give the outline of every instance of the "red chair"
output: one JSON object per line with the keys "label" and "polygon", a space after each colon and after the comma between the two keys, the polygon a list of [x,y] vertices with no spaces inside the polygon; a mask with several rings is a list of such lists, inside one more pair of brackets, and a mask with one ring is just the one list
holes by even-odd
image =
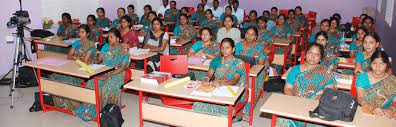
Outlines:
{"label": "red chair", "polygon": [[281,10],[280,9],[279,14],[287,16],[288,14],[288,10]]}
{"label": "red chair", "polygon": [[[253,109],[254,103],[256,101],[253,101],[254,95],[254,86],[250,86],[252,87],[251,89],[252,91],[249,90],[249,79],[250,69],[250,65],[249,63],[245,63],[245,76],[246,74],[245,83],[247,84],[245,88],[246,94],[246,101],[241,103],[237,103],[234,108],[234,112],[233,116],[243,116],[243,114],[239,114],[238,112],[244,108],[247,103],[250,103],[251,105],[250,116],[249,120],[249,124],[252,125],[253,117],[253,113],[254,107]],[[251,96],[252,96],[252,100],[250,102],[248,101],[250,97]]]}
{"label": "red chair", "polygon": [[104,33],[102,28],[98,29],[100,30],[100,33],[99,40],[101,46],[103,43],[103,33]]}
{"label": "red chair", "polygon": [[[164,56],[160,56],[160,72],[165,72],[175,74],[187,74],[188,72],[188,64],[187,55],[166,55]],[[161,96],[161,99],[164,105],[172,106],[177,107],[188,109],[192,109],[192,106],[193,102],[187,100],[169,97],[163,96]]]}
{"label": "red chair", "polygon": [[304,64],[305,60],[305,51],[301,51],[300,64]]}
{"label": "red chair", "polygon": [[273,62],[274,58],[274,52],[275,46],[273,43],[272,46],[270,48],[269,60],[269,64],[271,64]]}
{"label": "red chair", "polygon": [[317,12],[309,11],[308,14],[309,18],[315,18],[316,20]]}
{"label": "red chair", "polygon": [[187,11],[190,16],[194,14],[194,7],[186,7],[187,9]]}
{"label": "red chair", "polygon": [[243,23],[247,21],[247,19],[248,19],[246,14],[246,10],[244,10],[244,12]]}
{"label": "red chair", "polygon": [[354,97],[358,97],[357,96],[356,88],[357,90],[356,85],[357,75],[353,75],[355,76],[353,77],[350,91],[350,95]]}
{"label": "red chair", "polygon": [[167,25],[164,26],[164,31],[168,32],[169,30],[169,26]]}
{"label": "red chair", "polygon": [[352,20],[352,25],[354,26],[358,26],[360,23],[360,17],[353,17]]}

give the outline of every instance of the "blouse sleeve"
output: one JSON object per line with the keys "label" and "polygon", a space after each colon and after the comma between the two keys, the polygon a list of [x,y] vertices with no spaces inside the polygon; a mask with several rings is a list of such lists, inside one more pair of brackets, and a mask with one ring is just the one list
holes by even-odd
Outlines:
{"label": "blouse sleeve", "polygon": [[286,79],[286,83],[288,83],[293,86],[294,86],[295,82],[295,80],[298,74],[301,73],[301,68],[300,70],[301,66],[300,68],[301,65],[296,65],[298,66],[293,67],[288,74]]}
{"label": "blouse sleeve", "polygon": [[202,45],[202,41],[198,41],[194,44],[193,44],[191,48],[195,53],[199,51],[203,48]]}
{"label": "blouse sleeve", "polygon": [[356,80],[356,87],[360,88],[367,89],[370,87],[370,83],[368,78],[367,73],[363,73],[359,74]]}

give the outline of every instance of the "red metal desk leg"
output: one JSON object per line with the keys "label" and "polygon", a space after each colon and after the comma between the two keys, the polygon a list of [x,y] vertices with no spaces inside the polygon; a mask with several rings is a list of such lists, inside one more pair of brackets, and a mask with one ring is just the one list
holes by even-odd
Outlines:
{"label": "red metal desk leg", "polygon": [[144,61],[144,66],[143,64],[144,68],[144,74],[147,74],[147,58],[145,58]]}
{"label": "red metal desk leg", "polygon": [[272,115],[272,122],[271,127],[275,127],[276,125],[276,121],[277,115],[273,114]]}
{"label": "red metal desk leg", "polygon": [[98,82],[98,78],[96,75],[94,78],[94,88],[95,92],[96,106],[96,119],[97,119],[96,121],[98,125],[98,127],[100,127],[100,111],[101,105],[99,99],[99,93]]}
{"label": "red metal desk leg", "polygon": [[228,111],[228,127],[232,127],[233,111],[233,105],[229,105],[228,108],[229,108]]}
{"label": "red metal desk leg", "polygon": [[38,85],[40,97],[40,104],[42,108],[43,113],[44,112],[48,111],[47,110],[44,104],[43,93],[41,87],[41,70],[40,69],[36,69],[37,73],[36,71],[37,74],[38,82],[39,87]]}

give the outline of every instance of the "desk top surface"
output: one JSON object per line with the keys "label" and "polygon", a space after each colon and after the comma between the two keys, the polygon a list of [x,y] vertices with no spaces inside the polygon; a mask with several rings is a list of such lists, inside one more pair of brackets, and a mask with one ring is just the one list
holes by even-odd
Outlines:
{"label": "desk top surface", "polygon": [[265,101],[264,105],[260,109],[261,113],[262,112],[295,118],[297,118],[311,121],[338,126],[346,126],[357,127],[355,126],[364,127],[370,127],[374,126],[389,127],[396,125],[396,120],[393,120],[374,116],[368,114],[362,113],[359,106],[353,122],[347,122],[336,120],[338,121],[325,121],[318,118],[311,118],[309,115],[309,111],[312,111],[318,106],[319,102],[318,100],[312,100],[304,98],[292,96],[285,95],[276,93],[272,93],[269,98]]}
{"label": "desk top surface", "polygon": [[[101,73],[115,68],[113,67],[111,67],[105,66],[97,70],[96,69],[94,74],[90,74],[84,71],[78,69],[82,68],[74,61],[70,61],[67,63],[63,65],[59,66],[54,66],[42,64],[40,64],[36,61],[29,61],[25,63],[22,64],[30,67],[44,70],[59,73],[69,75],[82,78],[90,78],[90,77]],[[57,59],[62,59],[60,58],[54,58]],[[48,58],[52,58],[50,57],[45,57]],[[41,58],[44,59],[46,58]]]}

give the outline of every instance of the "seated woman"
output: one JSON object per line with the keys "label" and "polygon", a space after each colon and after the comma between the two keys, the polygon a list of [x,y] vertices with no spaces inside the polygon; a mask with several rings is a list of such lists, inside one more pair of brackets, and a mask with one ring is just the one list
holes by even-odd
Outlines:
{"label": "seated woman", "polygon": [[364,51],[362,52],[357,52],[356,56],[355,65],[356,63],[355,69],[355,73],[360,73],[367,72],[369,68],[370,64],[370,59],[372,55],[377,49],[378,48],[380,43],[380,39],[377,33],[370,32],[366,34],[363,39],[363,43]]}
{"label": "seated woman", "polygon": [[321,31],[316,34],[316,43],[319,44],[324,47],[324,54],[323,59],[320,63],[328,67],[332,70],[333,70],[337,69],[338,61],[339,61],[338,57],[340,54],[339,55],[340,49],[340,45],[337,45],[340,43],[333,42],[329,40],[329,37],[326,32]]}
{"label": "seated woman", "polygon": [[[319,100],[325,89],[328,88],[335,89],[334,85],[336,84],[335,78],[333,77],[331,73],[328,73],[328,68],[320,63],[323,56],[323,47],[320,45],[315,43],[308,46],[307,50],[304,64],[294,66],[289,72],[286,79],[286,83],[284,89],[284,94],[292,96],[296,96],[310,99]],[[294,120],[278,117],[277,119],[276,126],[289,127],[296,126],[300,127],[307,126],[307,127],[314,126],[319,126],[309,123],[302,122],[300,121]],[[287,100],[284,101],[287,102]]]}
{"label": "seated woman", "polygon": [[[159,63],[160,58],[159,60],[160,55],[169,55],[169,37],[168,33],[163,30],[163,25],[164,27],[162,20],[159,18],[154,18],[152,22],[152,30],[149,32],[144,36],[143,47],[145,49],[150,49],[150,51],[159,53],[157,55],[152,57],[152,61],[151,61],[147,64],[150,65],[150,68],[148,68],[148,72],[154,71],[154,70],[158,71]],[[140,67],[143,68],[143,66],[147,66],[142,63]]]}
{"label": "seated woman", "polygon": [[121,7],[122,8],[118,8],[117,11],[117,13],[118,19],[114,19],[113,23],[112,21],[111,27],[114,28],[119,29],[121,25],[120,24],[121,17],[125,16],[125,9]]}
{"label": "seated woman", "polygon": [[375,28],[374,23],[375,22],[373,18],[370,16],[366,16],[362,21],[362,26],[366,28],[368,32],[375,32]]}
{"label": "seated woman", "polygon": [[[120,88],[123,84],[125,76],[125,70],[129,63],[129,53],[125,52],[123,47],[120,45],[121,39],[121,35],[117,29],[111,29],[108,34],[109,36],[108,43],[105,44],[100,53],[99,57],[96,62],[107,66],[111,66],[116,68],[115,70],[105,74],[100,75],[98,85],[99,89],[100,107],[103,108],[107,104],[112,103],[121,106],[121,95]],[[82,102],[78,102],[73,100],[57,96],[53,96],[54,104],[56,107],[63,108],[70,111],[75,115],[79,117],[85,121],[91,120],[96,117],[96,112],[95,105]],[[51,77],[51,79],[64,82],[76,86],[85,87],[89,89],[94,89],[94,80],[92,79],[86,81],[86,86],[80,84],[83,80],[78,78],[57,74]]]}
{"label": "seated woman", "polygon": [[87,24],[89,27],[91,31],[89,35],[89,39],[92,41],[97,42],[101,41],[99,39],[101,33],[100,32],[100,28],[97,24],[96,26],[96,17],[93,15],[88,15],[87,20]]}
{"label": "seated woman", "polygon": [[109,28],[111,23],[111,20],[106,17],[105,16],[105,12],[104,8],[101,7],[96,10],[96,11],[98,18],[96,19],[97,23],[98,24],[100,28],[107,28],[105,27]]}
{"label": "seated woman", "polygon": [[166,10],[164,15],[165,17],[165,23],[166,21],[168,25],[170,24],[175,25],[176,22],[180,14],[180,13],[176,7],[176,3],[175,1],[171,1],[170,4],[170,9],[168,9]]}
{"label": "seated woman", "polygon": [[[207,9],[205,12],[205,18],[202,18],[200,22],[200,29],[204,28],[205,27],[209,27],[207,28],[211,29],[211,34],[212,32],[215,36],[216,35],[218,30],[220,26],[219,25],[219,21],[215,19],[214,20],[214,16],[211,9]],[[217,37],[213,36],[214,39]]]}
{"label": "seated woman", "polygon": [[356,57],[356,53],[359,52],[363,52],[364,50],[363,43],[362,45],[363,41],[363,38],[367,32],[367,30],[363,27],[359,27],[357,30],[356,35],[355,33],[356,37],[354,40],[350,45],[349,50],[350,51],[349,54],[350,58],[354,58]]}
{"label": "seated woman", "polygon": [[312,34],[309,38],[309,43],[315,43],[316,41],[316,36],[317,32],[324,31],[324,32],[328,32],[330,28],[330,20],[326,19],[323,19],[320,24],[320,28],[319,31],[315,32],[314,33],[316,34]]}
{"label": "seated woman", "polygon": [[330,20],[330,28],[328,32],[327,32],[329,36],[329,40],[333,42],[337,42],[340,41],[340,40],[342,36],[342,35],[338,28],[340,23],[340,21],[336,18],[332,17]]}
{"label": "seated woman", "polygon": [[135,10],[133,9],[135,9],[134,5],[130,4],[130,6],[129,4],[127,8],[128,12],[128,15],[131,19],[132,24],[135,25],[139,23],[139,17],[138,17],[136,13],[135,15]]}
{"label": "seated woman", "polygon": [[299,22],[298,21],[295,16],[295,11],[292,9],[291,8],[288,12],[288,16],[287,21],[286,21],[289,26],[294,34],[299,32],[301,31],[299,31],[301,27]]}
{"label": "seated woman", "polygon": [[[209,59],[211,60],[218,56],[220,56],[220,53],[219,44],[212,39],[213,35],[210,28],[204,27],[206,28],[201,29],[200,33],[202,41],[198,41],[194,44],[192,46],[187,55],[190,57],[194,56],[195,57],[200,57],[205,59]],[[189,72],[192,72],[197,80],[203,80],[206,73],[206,72],[201,71],[189,70]]]}
{"label": "seated woman", "polygon": [[302,12],[302,10],[301,6],[296,6],[295,9],[295,17],[298,22],[299,25],[304,28],[307,24],[307,20],[305,16]]}
{"label": "seated woman", "polygon": [[134,47],[138,47],[139,45],[138,34],[139,33],[131,29],[131,20],[129,16],[126,15],[121,17],[121,26],[119,30],[121,34],[122,38],[122,45],[126,48],[128,49]]}
{"label": "seated woman", "polygon": [[[286,25],[285,20],[286,16],[282,14],[277,17],[277,25],[270,30],[273,35],[272,39],[277,41],[282,40],[287,40],[287,42],[292,42],[292,31],[288,25]],[[281,72],[283,68],[283,63],[281,64],[275,64],[275,62],[272,66],[275,70],[277,74],[281,74]],[[281,55],[285,54],[284,53],[284,48],[282,47],[275,47],[274,52],[274,54]],[[276,41],[275,43],[277,43]],[[289,51],[290,53],[290,50]]]}
{"label": "seated woman", "polygon": [[271,32],[265,27],[267,26],[266,23],[268,22],[267,18],[259,18],[258,21],[258,36],[257,40],[258,42],[263,44],[264,46],[264,54],[267,56],[269,56],[270,53],[271,51],[270,47],[271,48],[273,44],[272,37],[273,36]]}
{"label": "seated woman", "polygon": [[269,30],[273,27],[277,25],[276,24],[274,21],[270,20],[269,21],[270,12],[268,10],[264,10],[262,14],[263,15],[259,17],[259,19],[262,18],[266,18],[267,20],[266,28]]}
{"label": "seated woman", "polygon": [[[246,82],[245,80],[246,76],[245,71],[245,65],[243,61],[234,57],[233,53],[235,50],[235,46],[234,41],[230,38],[226,38],[221,41],[221,52],[222,56],[217,57],[211,61],[209,70],[200,87],[209,87],[211,88],[216,87],[220,87],[225,85],[238,86],[246,86]],[[205,112],[218,115],[228,115],[228,106],[225,106],[200,102],[194,102],[192,110],[198,111]],[[241,97],[239,102],[243,102],[247,101],[245,97]],[[243,113],[249,114],[249,109],[243,109]],[[212,81],[210,81],[211,77],[216,78]],[[239,116],[236,120],[240,120]]]}
{"label": "seated woman", "polygon": [[[255,61],[257,65],[265,65],[264,69],[262,70],[266,70],[268,66],[268,60],[266,56],[264,54],[264,44],[256,41],[257,37],[258,30],[253,26],[249,26],[251,27],[248,27],[246,32],[245,35],[245,40],[241,42],[236,44],[235,49],[235,56],[242,56],[251,57],[255,58]],[[254,98],[258,100],[254,100],[254,101],[258,101],[260,93],[263,88],[264,82],[264,78],[265,74],[260,72],[256,79],[255,83],[255,87],[254,94],[255,92]],[[250,103],[246,106],[250,107]]]}
{"label": "seated woman", "polygon": [[72,38],[78,37],[77,36],[77,27],[76,25],[72,23],[71,15],[68,13],[63,13],[62,16],[62,24],[60,24],[57,30],[57,34],[56,35],[61,37],[65,39]]}
{"label": "seated woman", "polygon": [[217,34],[217,38],[216,38],[218,43],[219,43],[225,38],[231,38],[236,42],[240,42],[241,40],[241,33],[239,29],[234,27],[235,23],[234,25],[233,19],[234,20],[233,16],[229,15],[226,15],[223,21],[224,26],[218,30]]}
{"label": "seated woman", "polygon": [[[227,16],[231,16],[233,20],[232,21],[234,25],[233,27],[234,27],[238,24],[238,20],[236,16],[232,14],[232,8],[231,6],[227,6],[225,9],[225,12],[220,16],[220,20],[223,21],[223,24],[219,25],[221,26],[225,26],[224,21],[225,21],[225,17]],[[217,42],[221,43],[220,42],[221,40]]]}
{"label": "seated woman", "polygon": [[146,33],[150,32],[152,27],[152,23],[153,19],[154,19],[158,16],[157,15],[155,11],[152,11],[148,13],[148,21],[150,22],[146,22],[143,24],[143,28],[144,29],[140,30],[139,34],[140,36],[144,36]]}
{"label": "seated woman", "polygon": [[[180,10],[180,15],[184,14],[188,16],[188,24],[192,25],[193,23],[190,15],[189,15],[187,7],[182,7]],[[176,26],[180,25],[180,21],[178,17],[176,21]]]}
{"label": "seated woman", "polygon": [[200,19],[202,19],[205,15],[204,11],[205,11],[203,6],[200,2],[197,6],[197,11],[195,11],[191,17],[193,23],[194,22],[193,26],[194,25],[199,25]]}
{"label": "seated woman", "polygon": [[[62,39],[76,38],[78,33],[77,27],[76,25],[72,23],[71,15],[68,13],[63,13],[62,16],[62,24],[60,24],[57,30],[57,34],[56,35]],[[45,45],[45,50],[62,53],[67,54],[69,50],[69,48],[66,48],[57,46]]]}
{"label": "seated woman", "polygon": [[[176,39],[176,43],[184,43],[193,41],[196,38],[197,34],[195,28],[191,25],[188,24],[188,19],[187,15],[180,15],[179,19],[181,24],[175,27],[174,31],[174,35]],[[177,51],[179,50],[172,50],[172,53],[170,54],[181,54]],[[188,50],[188,48],[184,48],[185,52],[189,51]]]}
{"label": "seated woman", "polygon": [[277,21],[278,16],[279,18],[278,12],[278,8],[276,7],[272,7],[271,10],[270,14],[268,18],[269,20],[273,21]]}
{"label": "seated woman", "polygon": [[386,53],[383,51],[376,50],[370,59],[370,69],[366,72],[362,73],[358,75],[356,83],[357,91],[357,98],[363,109],[362,111],[365,113],[372,114],[374,115],[392,119],[396,119],[396,86],[395,88],[396,81],[396,77],[387,73],[390,68],[390,62]]}
{"label": "seated woman", "polygon": [[89,37],[91,31],[88,25],[83,24],[79,26],[79,31],[78,33],[80,40],[75,41],[72,46],[72,47],[69,52],[68,55],[67,59],[73,60],[77,60],[78,59],[86,63],[92,64],[94,62],[95,58],[96,49],[95,46],[95,42],[91,41],[88,37]]}
{"label": "seated woman", "polygon": [[255,10],[251,10],[249,14],[249,16],[248,21],[243,24],[242,28],[246,28],[245,29],[251,26],[253,26],[257,28],[258,27],[257,24],[257,11]]}
{"label": "seated woman", "polygon": [[[140,23],[144,25],[145,24],[151,23],[151,21],[149,19],[149,12],[152,12],[153,11],[151,5],[145,5],[144,8],[144,13],[141,17],[140,19]],[[157,16],[156,14],[155,16]]]}

